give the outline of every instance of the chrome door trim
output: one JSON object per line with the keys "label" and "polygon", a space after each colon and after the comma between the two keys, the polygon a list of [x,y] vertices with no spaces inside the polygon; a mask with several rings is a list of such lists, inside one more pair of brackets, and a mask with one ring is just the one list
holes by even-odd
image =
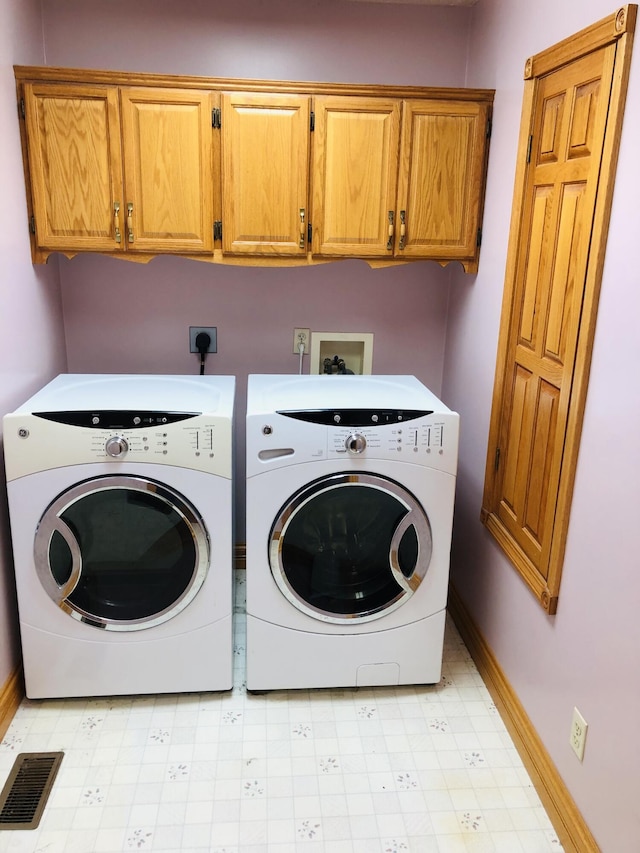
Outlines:
{"label": "chrome door trim", "polygon": [[[268,549],[269,562],[272,575],[278,587],[288,601],[299,610],[312,617],[328,623],[343,624],[349,621],[368,622],[385,616],[405,603],[415,592],[426,575],[432,555],[432,539],[430,523],[423,507],[410,491],[395,481],[385,476],[368,473],[343,472],[335,475],[327,475],[299,489],[281,508],[272,526],[269,538]],[[389,550],[389,570],[401,590],[392,600],[372,610],[354,614],[336,614],[316,607],[303,599],[290,584],[284,570],[282,558],[282,544],[289,525],[299,510],[320,494],[339,489],[346,485],[374,488],[397,499],[408,510],[394,531]],[[402,572],[399,562],[399,547],[403,536],[411,526],[415,527],[418,549],[417,563],[408,577]]]}
{"label": "chrome door trim", "polygon": [[[94,477],[78,483],[60,494],[51,502],[43,514],[36,529],[34,541],[34,559],[37,576],[48,595],[65,613],[78,620],[94,627],[110,631],[130,631],[146,629],[164,623],[186,608],[195,597],[204,582],[210,562],[210,539],[203,518],[184,496],[165,484],[141,476],[123,475]],[[151,616],[128,620],[117,620],[96,616],[74,605],[68,598],[76,587],[82,572],[82,556],[79,545],[71,530],[61,517],[65,510],[84,497],[96,493],[115,489],[149,492],[168,505],[178,514],[188,527],[193,541],[196,556],[195,569],[190,583],[180,597],[170,606]],[[49,563],[49,550],[52,537],[55,531],[62,535],[71,552],[72,558],[72,571],[69,580],[60,587],[51,573]]]}

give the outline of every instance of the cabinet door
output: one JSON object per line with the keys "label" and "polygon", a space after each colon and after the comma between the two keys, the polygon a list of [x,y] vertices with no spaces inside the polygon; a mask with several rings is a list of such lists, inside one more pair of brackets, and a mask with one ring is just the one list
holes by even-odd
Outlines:
{"label": "cabinet door", "polygon": [[125,234],[127,251],[154,252],[213,253],[212,94],[204,91],[143,88],[123,88],[121,92],[125,173]]}
{"label": "cabinet door", "polygon": [[25,112],[29,166],[36,231],[35,244],[42,249],[68,251],[120,251],[124,244],[118,240],[122,229],[122,172],[117,88],[111,87],[42,83],[24,85]]}
{"label": "cabinet door", "polygon": [[222,95],[222,245],[224,253],[256,255],[305,256],[307,249],[307,212],[309,157],[309,97],[285,94],[228,93]]}
{"label": "cabinet door", "polygon": [[488,106],[480,103],[459,101],[408,100],[404,102],[402,130],[398,206],[398,219],[396,257],[427,257],[438,260],[474,259],[477,253],[487,133]]}
{"label": "cabinet door", "polygon": [[331,256],[392,257],[400,122],[400,100],[336,96],[315,98],[315,128],[313,144],[313,203],[311,220],[313,224],[313,253]]}

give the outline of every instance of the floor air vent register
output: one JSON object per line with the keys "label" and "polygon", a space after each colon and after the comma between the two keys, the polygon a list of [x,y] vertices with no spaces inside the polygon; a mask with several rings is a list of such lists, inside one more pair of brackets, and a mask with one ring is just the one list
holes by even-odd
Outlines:
{"label": "floor air vent register", "polygon": [[64,752],[42,752],[40,753],[22,753],[18,755],[0,795],[0,830],[27,830],[37,828],[57,774]]}

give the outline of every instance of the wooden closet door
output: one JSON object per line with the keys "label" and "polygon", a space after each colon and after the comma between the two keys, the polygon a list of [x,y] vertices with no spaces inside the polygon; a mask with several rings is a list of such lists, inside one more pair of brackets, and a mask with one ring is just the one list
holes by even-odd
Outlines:
{"label": "wooden closet door", "polygon": [[[556,610],[597,309],[597,303],[626,83],[630,43],[623,38],[626,23],[613,16],[529,61],[530,76],[523,113],[520,150],[527,163],[518,167],[523,191],[515,196],[487,462],[482,518],[548,613]],[[628,22],[631,28],[635,25],[635,13]]]}
{"label": "wooden closet door", "polygon": [[25,83],[24,90],[26,127],[29,156],[31,187],[36,230],[35,241],[38,248],[67,251],[120,251],[124,244],[118,241],[118,227],[122,231],[122,172],[119,113],[117,87],[46,83]]}
{"label": "wooden closet door", "polygon": [[313,225],[313,253],[329,256],[393,257],[401,100],[342,96],[314,98],[315,119],[313,169],[313,204],[311,220]]}
{"label": "wooden closet door", "polygon": [[214,179],[212,159],[212,94],[206,91],[141,88],[121,89],[125,171],[125,235],[127,251],[148,252],[213,253],[213,191]]}
{"label": "wooden closet door", "polygon": [[307,248],[310,112],[309,97],[303,95],[241,92],[222,94],[222,246],[224,254],[253,255],[306,256]]}

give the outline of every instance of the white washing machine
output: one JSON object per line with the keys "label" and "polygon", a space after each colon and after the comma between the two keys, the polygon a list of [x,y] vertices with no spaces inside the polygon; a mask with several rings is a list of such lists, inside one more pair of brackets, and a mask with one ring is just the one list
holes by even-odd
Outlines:
{"label": "white washing machine", "polygon": [[460,418],[413,376],[310,376],[254,375],[249,377],[247,407],[247,523],[246,546],[247,602],[247,689],[255,690],[436,683],[441,676]]}
{"label": "white washing machine", "polygon": [[61,374],[14,412],[4,417],[4,447],[26,692],[32,698],[225,690],[232,688],[232,555],[233,547],[232,494],[234,377],[223,376],[87,375]]}

